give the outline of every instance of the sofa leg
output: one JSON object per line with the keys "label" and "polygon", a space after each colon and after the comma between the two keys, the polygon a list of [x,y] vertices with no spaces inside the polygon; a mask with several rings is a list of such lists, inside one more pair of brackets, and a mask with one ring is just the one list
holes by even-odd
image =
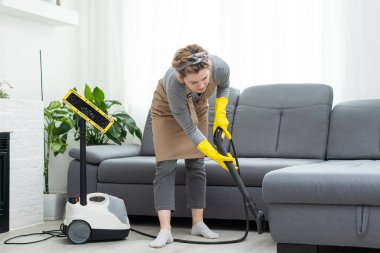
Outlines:
{"label": "sofa leg", "polygon": [[318,246],[316,245],[310,245],[296,244],[292,244],[278,243],[277,246],[277,253],[318,253]]}

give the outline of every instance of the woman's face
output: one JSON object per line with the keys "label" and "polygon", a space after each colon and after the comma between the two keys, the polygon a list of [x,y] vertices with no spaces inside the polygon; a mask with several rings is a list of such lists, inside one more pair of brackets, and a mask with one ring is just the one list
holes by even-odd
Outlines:
{"label": "woman's face", "polygon": [[192,92],[201,93],[203,93],[206,89],[209,83],[210,77],[210,72],[208,68],[203,68],[197,73],[187,74],[186,77],[183,78],[183,80]]}

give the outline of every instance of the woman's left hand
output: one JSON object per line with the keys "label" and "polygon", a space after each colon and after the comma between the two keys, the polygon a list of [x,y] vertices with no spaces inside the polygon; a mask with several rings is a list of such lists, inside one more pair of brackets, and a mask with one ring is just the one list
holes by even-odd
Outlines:
{"label": "woman's left hand", "polygon": [[[228,99],[226,97],[222,97],[220,98],[216,98],[215,101],[215,115],[213,129],[213,135],[218,127],[222,129],[223,133],[226,135],[229,140],[231,139],[231,135],[228,130],[229,121],[228,120],[226,116],[226,107],[228,103]],[[223,134],[221,138],[224,138]]]}

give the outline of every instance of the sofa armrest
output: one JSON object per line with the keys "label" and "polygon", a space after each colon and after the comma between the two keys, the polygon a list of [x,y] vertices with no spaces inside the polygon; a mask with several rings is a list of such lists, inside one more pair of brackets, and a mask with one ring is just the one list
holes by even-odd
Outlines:
{"label": "sofa armrest", "polygon": [[[128,144],[126,145],[95,145],[86,147],[86,162],[93,164],[99,164],[103,161],[108,159],[117,158],[136,156],[140,154],[141,145],[133,144]],[[80,159],[80,148],[74,148],[69,151],[70,156],[75,159]]]}

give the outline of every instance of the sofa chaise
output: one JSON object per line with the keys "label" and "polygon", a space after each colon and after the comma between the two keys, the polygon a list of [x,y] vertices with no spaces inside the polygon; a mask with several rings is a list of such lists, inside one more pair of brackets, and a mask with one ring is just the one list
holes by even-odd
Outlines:
{"label": "sofa chaise", "polygon": [[320,245],[362,247],[380,249],[380,232],[380,100],[358,100],[340,103],[335,106],[331,115],[326,161],[318,164],[305,164],[272,171],[265,175],[263,182],[263,196],[269,207],[269,223],[272,237],[278,243],[278,253],[295,252],[299,248],[305,253],[317,253]]}

